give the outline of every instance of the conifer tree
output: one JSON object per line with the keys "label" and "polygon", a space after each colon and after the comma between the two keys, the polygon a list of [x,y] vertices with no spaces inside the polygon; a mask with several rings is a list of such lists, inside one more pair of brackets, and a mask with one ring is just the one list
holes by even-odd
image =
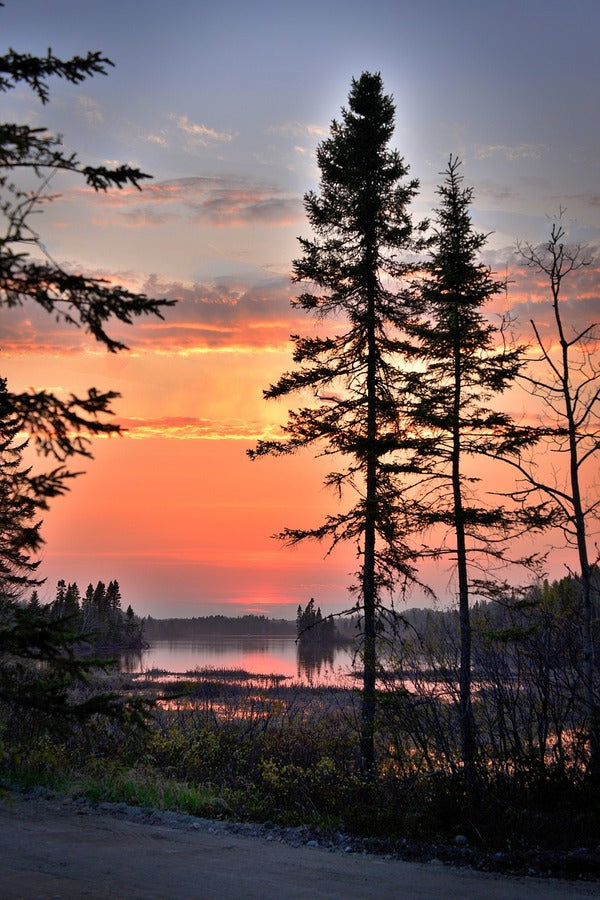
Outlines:
{"label": "conifer tree", "polygon": [[[75,710],[69,702],[69,687],[94,666],[76,659],[68,623],[49,617],[48,612],[17,605],[24,589],[36,583],[34,555],[42,544],[38,511],[46,508],[47,500],[65,492],[74,473],[64,464],[75,455],[90,456],[90,439],[93,435],[118,433],[120,427],[108,419],[116,392],[90,388],[82,395],[60,395],[49,390],[11,391],[4,378],[0,378],[0,632],[0,699],[66,714]],[[88,166],[63,145],[62,138],[37,125],[3,122],[0,127],[0,308],[8,309],[33,304],[65,324],[84,328],[111,353],[125,348],[123,342],[107,333],[108,322],[130,324],[140,316],[159,316],[172,301],[156,300],[66,269],[50,256],[38,231],[38,214],[52,198],[47,189],[50,178],[57,172],[71,174],[96,191],[139,185],[148,176],[133,166]],[[49,51],[41,58],[9,49],[0,59],[0,94],[27,86],[43,106],[49,99],[49,80],[55,76],[76,85],[91,76],[105,74],[112,62],[97,51],[64,60]],[[28,433],[40,454],[55,458],[57,466],[39,474],[21,465],[22,446],[16,440],[18,432]],[[102,703],[91,702],[76,707],[82,715],[101,710]],[[104,704],[109,713],[115,706],[112,698]],[[46,673],[38,667],[40,662],[48,663]]]}
{"label": "conifer tree", "polygon": [[327,475],[327,483],[352,500],[349,507],[311,530],[286,529],[280,537],[292,544],[307,539],[355,542],[360,563],[358,591],[363,620],[364,669],[361,748],[365,772],[374,772],[374,741],[377,611],[383,590],[393,587],[398,577],[412,572],[402,533],[393,477],[385,459],[397,438],[399,418],[394,357],[398,349],[398,329],[403,327],[406,315],[400,292],[402,279],[414,268],[406,259],[420,247],[419,236],[426,224],[415,230],[407,207],[419,188],[417,180],[406,180],[408,168],[397,152],[390,149],[395,113],[392,97],[384,94],[381,75],[366,72],[352,82],[347,109],[343,107],[341,121],[332,121],[330,137],[320,144],[316,155],[321,172],[320,194],[308,193],[305,198],[306,212],[315,237],[301,240],[302,256],[294,262],[294,280],[313,286],[293,302],[318,320],[330,317],[336,320],[329,337],[293,335],[295,368],[264,393],[266,398],[280,398],[298,392],[312,394],[312,403],[290,413],[283,440],[261,442],[250,455],[290,453],[313,444],[318,453],[341,458],[342,468]]}
{"label": "conifer tree", "polygon": [[121,600],[122,598],[118,581],[116,579],[109,582],[106,592],[106,602],[108,607],[112,612],[116,613],[121,610]]}
{"label": "conifer tree", "polygon": [[93,605],[99,622],[103,623],[107,620],[108,608],[106,590],[106,586],[103,581],[99,580],[94,588],[93,601]]}
{"label": "conifer tree", "polygon": [[64,600],[64,608],[66,616],[78,616],[80,609],[80,593],[77,584],[73,582],[68,584]]}
{"label": "conifer tree", "polygon": [[[49,255],[38,231],[38,215],[52,198],[46,187],[53,173],[69,173],[97,191],[140,185],[149,176],[133,166],[88,166],[63,145],[62,138],[37,125],[4,123],[0,127],[0,207],[2,214],[0,229],[0,308],[15,308],[30,304],[40,307],[59,321],[85,329],[112,353],[126,348],[122,341],[111,336],[106,329],[110,320],[130,324],[137,318],[148,315],[162,317],[163,310],[171,301],[153,299],[64,268]],[[117,395],[114,391],[99,391],[93,387],[83,396],[72,394],[65,398],[48,390],[11,392],[5,384],[4,405],[20,419],[40,452],[57,458],[60,464],[45,476],[44,490],[63,493],[72,474],[63,464],[74,455],[89,455],[90,435],[118,433],[120,427],[106,418]],[[28,86],[43,106],[49,101],[49,81],[53,76],[77,85],[93,75],[106,74],[111,61],[97,51],[65,60],[58,58],[49,50],[45,57],[37,57],[10,49],[0,60],[0,94]],[[34,488],[42,488],[38,475]]]}
{"label": "conifer tree", "polygon": [[11,407],[5,379],[0,378],[0,603],[10,603],[19,599],[27,588],[40,585],[34,574],[39,564],[31,558],[41,545],[39,512],[46,507],[47,498],[43,479],[33,480],[30,469],[23,464],[23,457],[28,441],[22,437],[24,427],[23,420]]}
{"label": "conifer tree", "polygon": [[[484,318],[483,307],[506,288],[477,257],[488,236],[473,229],[470,213],[473,190],[463,186],[459,160],[451,156],[438,194],[440,198],[427,277],[419,286],[420,299],[424,304],[424,316],[409,328],[414,341],[411,351],[419,364],[406,374],[407,389],[412,397],[412,432],[402,446],[410,452],[409,469],[418,474],[416,482],[422,501],[410,503],[414,527],[423,530],[435,525],[449,530],[446,546],[432,550],[434,555],[451,554],[456,567],[460,631],[460,720],[461,750],[467,784],[474,785],[476,741],[471,696],[471,641],[470,598],[473,570],[480,574],[482,557],[503,563],[507,549],[506,540],[520,528],[521,515],[491,492],[476,491],[478,480],[469,462],[476,456],[518,456],[523,448],[537,441],[536,429],[518,428],[509,415],[495,408],[492,400],[514,382],[523,364],[522,348],[509,346],[501,329]],[[532,512],[527,523],[532,526],[537,520]]]}

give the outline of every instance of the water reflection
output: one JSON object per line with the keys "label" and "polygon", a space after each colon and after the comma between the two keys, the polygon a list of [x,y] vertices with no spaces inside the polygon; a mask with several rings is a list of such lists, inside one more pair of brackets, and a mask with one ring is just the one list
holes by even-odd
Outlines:
{"label": "water reflection", "polygon": [[300,648],[293,638],[258,638],[211,639],[200,641],[176,640],[155,642],[140,652],[123,654],[121,658],[121,669],[128,674],[148,672],[156,668],[171,673],[185,673],[197,668],[240,669],[255,675],[280,675],[312,685],[331,682],[334,678],[350,673],[352,666],[352,651],[350,647],[335,645],[315,645]]}
{"label": "water reflection", "polygon": [[140,650],[129,650],[120,654],[120,665],[121,671],[127,674],[133,674],[143,671],[143,655],[144,651]]}
{"label": "water reflection", "polygon": [[335,646],[315,643],[312,644],[300,643],[297,646],[297,668],[299,680],[306,681],[310,685],[321,681],[325,672],[333,672],[337,648]]}

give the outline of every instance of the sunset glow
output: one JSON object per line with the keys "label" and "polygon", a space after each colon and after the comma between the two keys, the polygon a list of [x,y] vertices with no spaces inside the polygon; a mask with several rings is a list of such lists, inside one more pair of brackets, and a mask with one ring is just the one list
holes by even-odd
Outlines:
{"label": "sunset glow", "polygon": [[[332,462],[304,455],[251,462],[245,453],[259,440],[279,435],[288,404],[264,401],[262,391],[292,366],[290,333],[311,334],[317,326],[289,302],[299,292],[289,279],[300,236],[308,234],[302,194],[319,186],[315,150],[345,101],[351,78],[364,70],[379,71],[398,105],[395,144],[422,185],[413,216],[431,215],[439,176],[451,151],[462,156],[465,180],[475,188],[474,225],[491,234],[485,259],[510,285],[488,314],[515,316],[515,338],[531,340],[531,318],[544,338],[552,334],[547,284],[525,267],[515,252],[516,240],[539,242],[548,234],[548,216],[565,206],[571,240],[589,245],[590,264],[564,286],[570,329],[600,317],[599,121],[584,104],[585,85],[598,85],[597,27],[574,30],[568,21],[560,37],[561,85],[550,106],[538,88],[554,69],[552,46],[541,2],[530,3],[525,22],[512,0],[494,10],[487,4],[428,4],[429,12],[379,0],[369,6],[307,3],[299,16],[292,6],[232,4],[227,15],[218,4],[183,0],[172,8],[151,0],[138,21],[141,4],[82,5],[72,0],[9,0],[0,13],[4,43],[23,51],[70,55],[98,47],[117,64],[110,74],[75,87],[53,82],[49,107],[39,108],[24,88],[5,101],[6,119],[43,125],[64,134],[65,144],[95,164],[128,160],[155,177],[140,193],[132,188],[100,195],[59,177],[48,188],[56,197],[36,223],[48,252],[68,269],[179,302],[164,318],[110,330],[130,351],[106,354],[89,336],[29,306],[3,312],[0,334],[3,368],[12,389],[47,388],[70,394],[92,386],[121,393],[114,410],[125,436],[97,441],[69,495],[55,502],[45,521],[41,595],[52,598],[59,577],[80,584],[118,578],[125,602],[152,616],[256,613],[289,618],[313,596],[326,613],[353,605],[347,591],[359,564],[355,547],[284,547],[271,537],[286,527],[311,527],[335,509],[336,498],[321,486]],[[423,570],[445,603],[453,600],[448,566]],[[565,575],[572,556],[561,548],[549,560],[549,574]],[[513,415],[522,420],[542,413],[515,392]],[[493,62],[510,40],[512,56],[498,70]],[[598,25],[598,7],[591,2],[580,4]],[[324,334],[337,325],[326,322],[318,326]],[[555,121],[571,123],[556,134]],[[417,591],[410,604],[425,602]]]}

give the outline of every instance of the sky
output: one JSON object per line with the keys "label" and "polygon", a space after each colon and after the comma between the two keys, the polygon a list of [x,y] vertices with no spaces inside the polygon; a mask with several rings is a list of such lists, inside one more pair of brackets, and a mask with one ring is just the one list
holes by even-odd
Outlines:
{"label": "sky", "polygon": [[[129,163],[154,176],[141,193],[131,188],[97,196],[73,178],[54,178],[50,189],[56,197],[36,223],[47,252],[66,268],[179,301],[162,322],[148,320],[112,332],[124,338],[130,352],[110,356],[84,333],[67,328],[29,307],[3,314],[0,331],[3,370],[13,389],[83,390],[92,385],[121,393],[114,410],[127,435],[94,443],[94,456],[68,496],[55,502],[45,521],[41,597],[52,598],[58,578],[80,584],[118,579],[124,599],[141,615],[176,616],[255,613],[288,618],[312,596],[327,613],[345,608],[357,563],[353,546],[328,555],[318,546],[287,548],[271,537],[286,527],[312,527],[337,503],[322,486],[325,464],[308,453],[291,458],[250,461],[244,452],[285,422],[287,405],[263,400],[262,391],[291,365],[289,334],[310,328],[305,314],[290,308],[292,260],[299,255],[298,236],[310,236],[301,198],[320,183],[315,150],[346,101],[353,76],[378,70],[397,107],[394,142],[421,187],[411,209],[416,220],[431,215],[441,174],[451,153],[462,158],[465,181],[474,187],[474,226],[490,234],[484,259],[511,282],[503,302],[525,327],[533,309],[544,329],[544,287],[517,264],[516,241],[541,242],[549,233],[549,219],[563,209],[570,240],[587,244],[593,257],[600,245],[599,5],[596,0],[503,0],[420,0],[229,2],[225,0],[103,0],[7,0],[0,14],[3,45],[23,52],[69,56],[98,48],[114,62],[115,68],[78,86],[52,82],[51,103],[43,108],[24,87],[2,96],[4,120],[47,126],[89,165]],[[596,265],[573,282],[573,320],[595,314],[600,306]],[[427,572],[442,602],[452,602],[451,574]],[[571,557],[560,549],[549,559],[549,575],[564,575]]]}

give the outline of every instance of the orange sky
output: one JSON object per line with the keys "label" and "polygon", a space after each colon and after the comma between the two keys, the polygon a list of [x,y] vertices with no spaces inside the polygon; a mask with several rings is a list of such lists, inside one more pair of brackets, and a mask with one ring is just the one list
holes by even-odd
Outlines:
{"label": "orange sky", "polygon": [[[122,393],[114,411],[128,432],[122,439],[100,440],[69,495],[56,501],[44,524],[43,596],[51,600],[59,577],[80,584],[118,578],[124,599],[143,615],[263,612],[290,617],[313,596],[326,612],[346,608],[356,566],[355,549],[347,546],[324,560],[324,547],[283,548],[270,537],[284,527],[316,526],[336,502],[321,486],[326,466],[309,455],[250,463],[244,451],[286,421],[286,404],[263,402],[262,391],[291,365],[288,334],[312,329],[310,318],[290,308],[292,259],[299,254],[297,235],[309,236],[302,196],[320,183],[315,150],[346,100],[352,76],[379,70],[398,107],[394,143],[422,185],[412,209],[415,220],[432,214],[436,188],[450,153],[460,154],[466,183],[474,185],[473,222],[491,238],[484,259],[513,282],[490,315],[510,308],[527,336],[532,315],[546,336],[548,287],[515,259],[515,240],[541,241],[549,233],[548,215],[565,206],[570,240],[591,244],[596,262],[570,282],[564,308],[573,327],[599,317],[598,118],[590,115],[585,86],[597,84],[596,28],[581,29],[576,15],[557,25],[538,0],[525,16],[521,4],[467,4],[468,9],[438,0],[432,5],[307,3],[300,19],[291,4],[235,4],[235,15],[225,16],[222,5],[181,0],[173,8],[148,0],[134,23],[128,3],[82,4],[73,0],[11,0],[0,12],[6,42],[19,50],[45,54],[47,46],[66,57],[97,46],[117,63],[110,75],[77,85],[53,84],[50,105],[41,108],[26,89],[3,93],[4,120],[48,127],[92,165],[129,161],[155,176],[141,193],[131,188],[99,197],[69,178],[54,177],[48,189],[55,198],[35,221],[48,253],[67,269],[179,301],[162,322],[144,321],[112,332],[130,346],[130,352],[110,356],[83,334],[30,307],[1,313],[2,372],[14,391],[31,387],[78,392],[93,386]],[[447,571],[424,571],[445,603],[454,599]],[[570,557],[560,552],[551,556],[550,574],[563,575]],[[513,414],[536,414],[529,401],[510,395]],[[496,486],[499,475],[488,475],[482,487]],[[586,16],[597,18],[597,4],[589,2]],[[555,58],[564,60],[559,80],[554,70]],[[505,66],[505,46],[511,46],[511,65]]]}
{"label": "orange sky", "polygon": [[[336,508],[336,500],[321,484],[328,466],[307,452],[292,458],[249,460],[245,452],[257,439],[274,434],[285,418],[285,404],[264,402],[261,391],[292,363],[285,335],[294,329],[309,330],[311,323],[289,308],[290,285],[278,279],[277,286],[251,297],[229,289],[229,300],[204,296],[199,286],[159,286],[157,293],[182,299],[165,324],[140,324],[126,334],[132,352],[113,355],[103,352],[84,336],[31,316],[31,310],[14,311],[6,319],[5,332],[16,337],[4,355],[12,386],[80,390],[90,385],[118,389],[124,395],[114,406],[127,435],[95,441],[95,460],[83,463],[88,474],[76,481],[69,496],[56,500],[44,526],[46,545],[42,572],[49,579],[43,591],[49,598],[59,577],[78,582],[83,591],[89,581],[119,579],[125,599],[141,613],[182,615],[251,612],[290,616],[313,595],[327,612],[350,606],[347,590],[357,566],[354,547],[344,547],[325,559],[324,548],[309,545],[286,549],[270,536],[286,527],[311,527]],[[547,308],[540,305],[544,285],[531,281],[511,289],[510,307],[525,315],[535,314],[543,329]],[[425,566],[422,572],[445,603],[453,599],[449,568]],[[587,270],[578,283],[578,299],[571,307],[589,313],[586,287],[593,282]],[[566,558],[563,553],[553,555],[551,572],[563,575]],[[484,473],[483,487],[498,487],[500,475]],[[513,396],[514,414],[523,415],[525,400]],[[410,601],[424,602],[418,591]]]}

